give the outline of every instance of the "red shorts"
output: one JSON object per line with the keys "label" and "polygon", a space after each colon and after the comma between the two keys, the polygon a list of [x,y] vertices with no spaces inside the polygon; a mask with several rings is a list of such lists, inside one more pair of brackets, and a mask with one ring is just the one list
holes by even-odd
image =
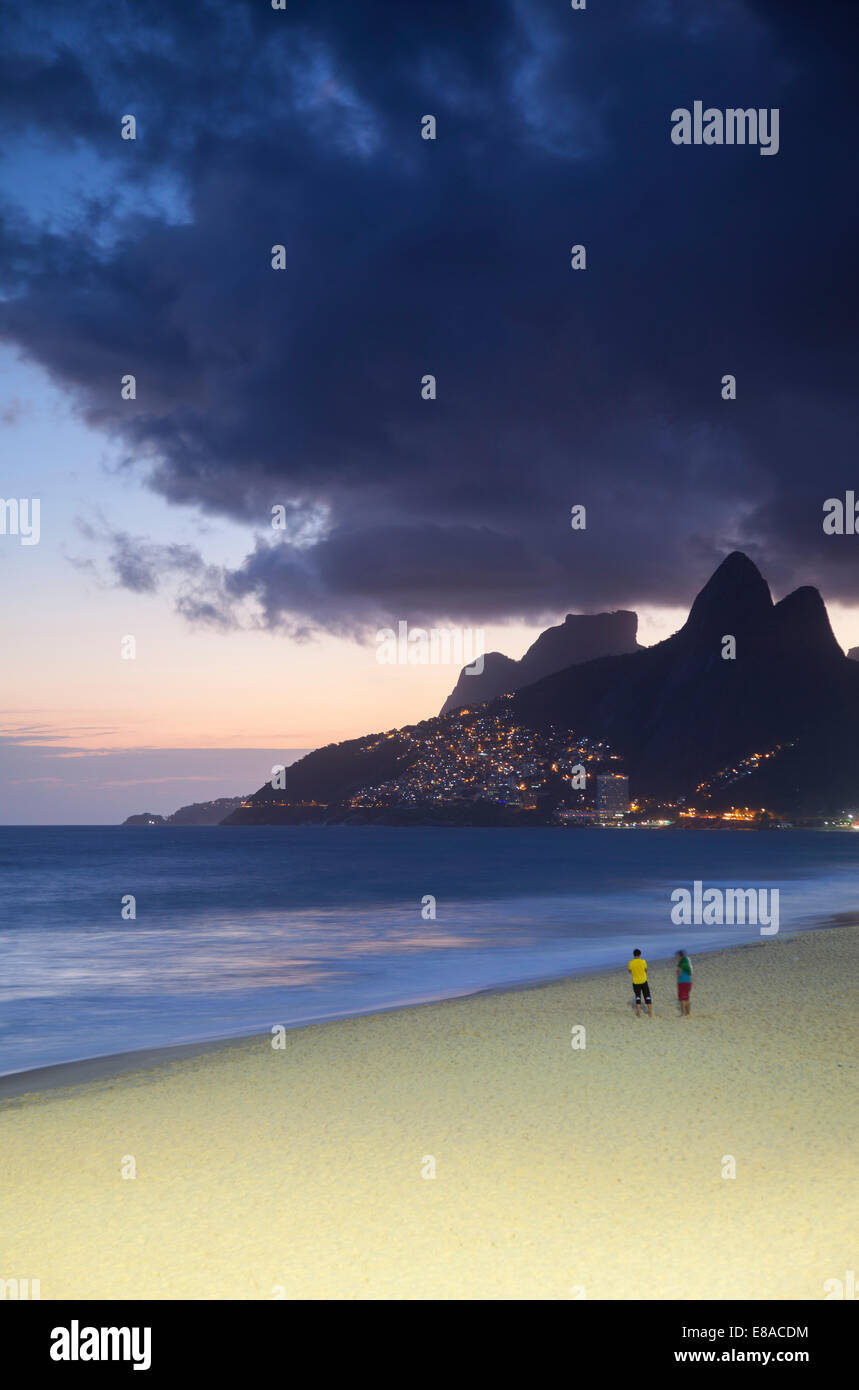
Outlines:
{"label": "red shorts", "polygon": [[688,1001],[690,996],[691,982],[678,982],[678,998],[682,1001]]}

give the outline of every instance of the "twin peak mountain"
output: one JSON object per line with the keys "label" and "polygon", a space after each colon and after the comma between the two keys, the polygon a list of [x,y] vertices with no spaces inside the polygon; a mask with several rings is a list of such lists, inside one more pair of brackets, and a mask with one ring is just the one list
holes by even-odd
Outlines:
{"label": "twin peak mountain", "polygon": [[[723,801],[770,808],[782,815],[830,815],[859,804],[859,662],[847,658],[833,635],[822,598],[815,588],[800,587],[775,604],[766,581],[748,556],[730,553],[698,595],[681,630],[650,648],[636,644],[637,616],[630,612],[567,616],[565,622],[544,632],[518,662],[490,652],[480,675],[461,675],[439,718],[414,726],[426,743],[436,729],[447,730],[457,709],[487,702],[485,712],[509,711],[515,724],[549,738],[551,731],[572,730],[576,736],[607,742],[618,755],[635,797],[694,802],[700,786],[718,787],[720,775],[744,764],[741,784],[725,785]],[[287,769],[285,790],[274,791],[268,783],[225,822],[235,824],[301,819],[288,813],[311,803],[335,817],[363,787],[402,776],[409,763],[401,737],[390,734],[357,739],[316,750]],[[723,637],[735,638],[736,657],[723,659]],[[755,753],[771,755],[746,767]],[[708,792],[716,808],[720,793]]]}

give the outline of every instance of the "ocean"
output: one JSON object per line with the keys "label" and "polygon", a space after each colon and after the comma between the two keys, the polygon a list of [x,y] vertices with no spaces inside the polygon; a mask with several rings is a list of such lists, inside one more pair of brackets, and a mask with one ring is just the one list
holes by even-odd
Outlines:
{"label": "ocean", "polygon": [[849,832],[383,828],[379,827],[218,828],[0,827],[0,1074],[114,1053],[253,1033],[610,967],[616,969],[619,997],[629,995],[625,965],[634,946],[652,959],[761,939],[758,926],[674,926],[671,919],[671,891],[692,886],[779,889],[779,931],[820,926],[859,907],[859,834]]}

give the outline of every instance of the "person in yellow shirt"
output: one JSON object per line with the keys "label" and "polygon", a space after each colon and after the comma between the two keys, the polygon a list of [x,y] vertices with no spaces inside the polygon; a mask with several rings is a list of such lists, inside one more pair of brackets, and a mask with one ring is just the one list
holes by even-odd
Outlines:
{"label": "person in yellow shirt", "polygon": [[647,978],[647,962],[642,958],[640,949],[634,949],[633,957],[628,963],[628,970],[631,974],[635,997],[636,1016],[641,1017],[641,1001],[643,997],[647,1007],[648,1013],[652,1018],[652,1003],[650,990]]}

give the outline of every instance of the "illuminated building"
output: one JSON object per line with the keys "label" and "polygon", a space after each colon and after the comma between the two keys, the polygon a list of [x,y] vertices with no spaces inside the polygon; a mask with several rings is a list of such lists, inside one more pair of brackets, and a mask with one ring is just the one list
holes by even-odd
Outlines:
{"label": "illuminated building", "polygon": [[609,819],[628,813],[629,807],[628,776],[620,774],[609,773],[597,775],[597,811],[600,819]]}

